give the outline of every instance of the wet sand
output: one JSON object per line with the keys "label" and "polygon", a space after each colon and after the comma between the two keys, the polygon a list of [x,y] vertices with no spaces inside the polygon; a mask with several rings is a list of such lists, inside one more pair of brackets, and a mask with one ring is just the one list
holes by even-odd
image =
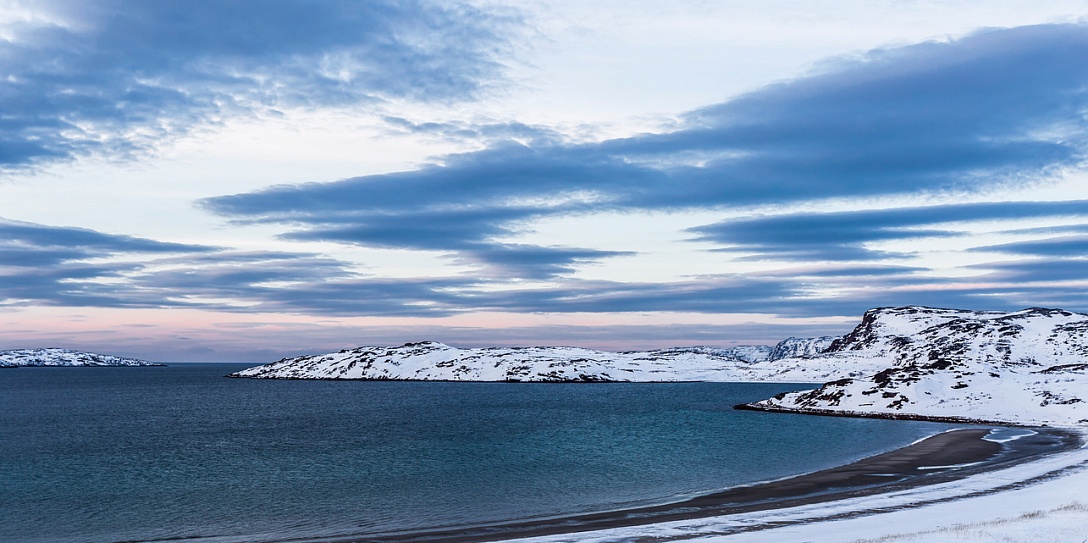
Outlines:
{"label": "wet sand", "polygon": [[364,535],[335,539],[336,542],[441,543],[474,543],[644,525],[790,507],[882,493],[906,488],[955,480],[977,473],[1005,467],[1037,457],[1078,447],[1081,440],[1076,434],[1055,429],[1035,428],[1037,434],[1001,444],[983,440],[991,428],[954,430],[933,436],[903,448],[863,459],[850,464],[781,480],[730,489],[674,503],[589,514],[479,526],[409,533]]}

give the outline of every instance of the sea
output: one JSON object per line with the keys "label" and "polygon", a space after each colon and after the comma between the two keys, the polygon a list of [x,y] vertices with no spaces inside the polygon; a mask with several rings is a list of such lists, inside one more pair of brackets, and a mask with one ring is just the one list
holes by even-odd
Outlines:
{"label": "sea", "polygon": [[197,543],[262,543],[352,538],[552,517],[671,502],[722,489],[831,467],[902,446],[950,427],[939,423],[808,416],[733,410],[733,405],[812,385],[734,383],[570,384],[264,380],[225,378],[247,364],[176,364],[165,367],[27,368],[0,370],[0,541],[11,543],[185,541]]}

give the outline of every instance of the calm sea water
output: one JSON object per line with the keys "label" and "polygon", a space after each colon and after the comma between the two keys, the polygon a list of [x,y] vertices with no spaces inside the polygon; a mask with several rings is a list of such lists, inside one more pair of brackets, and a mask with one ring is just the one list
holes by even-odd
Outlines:
{"label": "calm sea water", "polygon": [[271,541],[453,526],[604,510],[673,500],[734,485],[821,469],[900,446],[947,427],[932,423],[797,416],[732,410],[731,406],[799,387],[779,384],[682,383],[676,384],[554,384],[268,381],[223,378],[244,365],[181,364],[163,368],[25,368],[0,371],[0,542],[122,542],[190,538],[196,542]]}

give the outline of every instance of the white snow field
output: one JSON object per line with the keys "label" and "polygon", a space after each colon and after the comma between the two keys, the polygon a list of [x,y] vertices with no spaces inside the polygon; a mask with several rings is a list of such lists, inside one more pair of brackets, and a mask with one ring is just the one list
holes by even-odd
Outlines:
{"label": "white snow field", "polygon": [[[236,372],[231,377],[290,379],[357,379],[380,380],[590,382],[734,381],[820,382],[840,376],[840,370],[806,357],[827,347],[835,338],[825,337],[810,339],[789,338],[775,346],[748,346],[724,349],[705,347],[676,348],[642,352],[609,352],[573,347],[545,347],[460,349],[436,342],[409,343],[398,347],[366,346],[322,355],[300,356]],[[875,363],[869,366],[859,365],[855,373],[859,376],[883,369]],[[790,359],[790,364],[778,363]]]}

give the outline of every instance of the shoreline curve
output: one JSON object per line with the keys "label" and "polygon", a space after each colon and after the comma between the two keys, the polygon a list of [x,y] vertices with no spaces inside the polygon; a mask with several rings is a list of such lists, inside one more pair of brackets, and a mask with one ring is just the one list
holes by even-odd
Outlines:
{"label": "shoreline curve", "polygon": [[1082,447],[1082,434],[1073,431],[1047,427],[1031,427],[1035,434],[1003,443],[984,440],[994,427],[954,429],[928,437],[901,448],[869,457],[844,465],[778,480],[731,488],[672,503],[585,514],[475,526],[455,527],[423,531],[357,535],[321,540],[330,543],[479,543],[633,527],[787,508],[868,496],[963,479],[972,475],[1004,468]]}

